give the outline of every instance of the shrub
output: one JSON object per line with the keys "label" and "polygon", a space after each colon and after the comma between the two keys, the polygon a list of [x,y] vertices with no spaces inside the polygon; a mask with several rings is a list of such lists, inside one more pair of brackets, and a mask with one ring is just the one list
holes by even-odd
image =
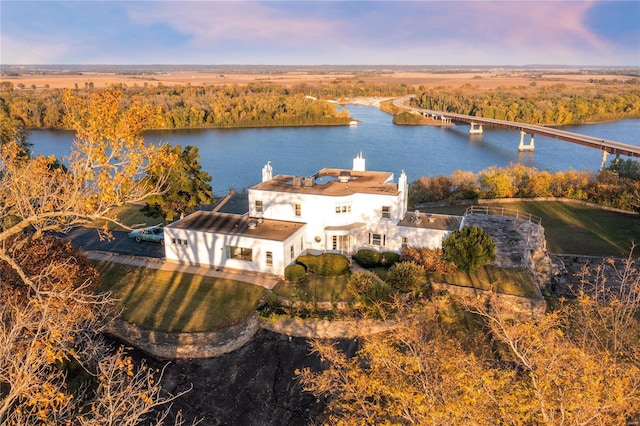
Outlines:
{"label": "shrub", "polygon": [[359,306],[360,311],[366,316],[380,317],[382,312],[381,308],[391,300],[391,287],[386,283],[382,281],[373,274],[369,272],[357,271],[351,277],[347,287],[348,293]]}
{"label": "shrub", "polygon": [[400,257],[401,262],[409,261],[424,266],[427,273],[428,272],[445,273],[455,268],[445,260],[443,249],[433,249],[426,247],[408,246],[403,248]]}
{"label": "shrub", "polygon": [[480,267],[490,263],[495,259],[495,244],[491,237],[481,228],[477,226],[466,227],[466,226],[461,229],[455,231],[448,236],[443,243],[444,252],[447,260],[454,263],[460,270],[467,272],[476,270]]}
{"label": "shrub", "polygon": [[393,252],[383,252],[381,256],[381,258],[380,262],[382,266],[386,266],[389,267],[398,262],[400,257],[401,256],[397,253]]}
{"label": "shrub", "polygon": [[302,279],[306,275],[306,271],[304,266],[300,264],[292,264],[285,267],[285,273],[284,273],[286,280],[291,281],[298,281]]}
{"label": "shrub", "polygon": [[382,255],[378,252],[374,250],[368,249],[363,249],[358,251],[354,257],[354,260],[361,266],[365,268],[372,268],[378,266],[380,263]]}
{"label": "shrub", "polygon": [[297,262],[305,266],[307,270],[320,275],[327,276],[337,276],[345,274],[349,271],[349,260],[343,255],[335,253],[326,253],[319,255],[305,255],[298,257]]}
{"label": "shrub", "polygon": [[400,262],[393,265],[389,270],[387,277],[387,283],[394,289],[402,292],[415,291],[419,291],[426,280],[426,272],[424,266],[410,262]]}

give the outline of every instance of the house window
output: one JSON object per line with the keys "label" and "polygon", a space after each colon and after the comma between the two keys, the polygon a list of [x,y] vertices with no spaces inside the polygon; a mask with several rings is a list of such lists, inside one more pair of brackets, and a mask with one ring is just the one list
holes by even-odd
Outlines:
{"label": "house window", "polygon": [[408,238],[406,237],[402,237],[402,247],[407,247],[408,245]]}
{"label": "house window", "polygon": [[337,206],[336,204],[335,210],[336,214],[341,214],[350,213],[351,211],[351,204],[338,204]]}
{"label": "house window", "polygon": [[338,246],[338,237],[334,235],[332,238],[332,248],[333,250],[337,250]]}
{"label": "house window", "polygon": [[302,252],[304,249],[304,240],[302,236],[300,239],[300,251]]}
{"label": "house window", "polygon": [[255,209],[256,213],[260,214],[264,212],[263,207],[263,201],[259,200],[256,200],[255,203]]}
{"label": "house window", "polygon": [[386,235],[374,233],[370,233],[369,236],[369,244],[374,245],[381,246],[385,246],[386,244]]}
{"label": "house window", "polygon": [[294,205],[295,215],[296,217],[300,217],[301,215],[301,204],[297,203],[295,204]]}
{"label": "house window", "polygon": [[267,251],[266,254],[266,265],[268,266],[272,266],[273,264],[273,255],[271,251]]}
{"label": "house window", "polygon": [[295,257],[295,252],[294,245],[291,245],[290,250],[290,260],[293,261]]}
{"label": "house window", "polygon": [[187,240],[180,239],[176,238],[172,238],[172,243],[175,245],[180,245],[187,246]]}
{"label": "house window", "polygon": [[383,206],[382,209],[382,218],[391,218],[390,210],[390,206]]}
{"label": "house window", "polygon": [[251,248],[232,246],[227,246],[227,257],[230,259],[242,260],[247,261],[252,261],[252,250]]}

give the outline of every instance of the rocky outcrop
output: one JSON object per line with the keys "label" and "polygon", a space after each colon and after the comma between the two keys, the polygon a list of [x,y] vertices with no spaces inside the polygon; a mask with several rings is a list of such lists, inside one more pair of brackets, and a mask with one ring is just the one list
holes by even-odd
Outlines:
{"label": "rocky outcrop", "polygon": [[261,320],[261,327],[270,331],[289,336],[311,338],[323,338],[334,339],[345,338],[350,339],[386,331],[393,327],[387,322],[364,319],[357,319],[346,321],[336,320],[304,319],[279,316]]}
{"label": "rocky outcrop", "polygon": [[555,262],[546,249],[546,240],[543,226],[533,222],[514,217],[483,214],[467,214],[463,223],[468,226],[476,225],[480,227],[491,236],[495,243],[496,253],[494,264],[500,267],[523,267],[530,271],[535,281],[538,297],[542,297],[540,290],[546,286],[563,273],[563,267],[561,263]]}

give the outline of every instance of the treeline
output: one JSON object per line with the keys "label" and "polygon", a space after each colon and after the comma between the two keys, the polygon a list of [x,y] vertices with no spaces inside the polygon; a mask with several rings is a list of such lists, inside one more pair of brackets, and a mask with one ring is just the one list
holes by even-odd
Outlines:
{"label": "treeline", "polygon": [[572,88],[564,84],[557,84],[545,87],[538,87],[534,83],[527,87],[500,88],[481,91],[469,85],[454,89],[450,88],[436,88],[419,91],[416,95],[416,104],[422,108],[488,118],[543,125],[560,125],[607,121],[626,118],[640,117],[640,87],[634,84],[596,85],[589,87]]}
{"label": "treeline", "polygon": [[414,205],[427,202],[444,201],[453,202],[463,200],[502,198],[562,197],[585,201],[605,206],[640,212],[640,164],[631,160],[618,161],[614,160],[607,169],[595,173],[571,170],[552,173],[517,164],[506,168],[490,167],[476,174],[471,172],[457,171],[448,176],[443,175],[424,177],[411,183],[409,190],[410,203]]}
{"label": "treeline", "polygon": [[[406,95],[408,89],[405,85],[389,84],[355,83],[348,80],[337,80],[331,83],[319,85],[300,84],[289,88],[272,84],[263,84],[208,86],[165,86],[161,84],[128,87],[122,84],[111,87],[123,93],[123,107],[135,101],[152,104],[158,111],[158,128],[172,129],[183,128],[247,127],[280,126],[339,125],[348,124],[351,119],[347,109],[339,108],[337,104],[323,101],[327,99],[342,99],[346,97],[399,96]],[[23,123],[26,128],[63,128],[62,89],[16,90],[10,83],[4,82],[0,84],[0,105],[11,117]],[[71,90],[77,95],[93,92],[93,83],[87,82],[84,87]]]}

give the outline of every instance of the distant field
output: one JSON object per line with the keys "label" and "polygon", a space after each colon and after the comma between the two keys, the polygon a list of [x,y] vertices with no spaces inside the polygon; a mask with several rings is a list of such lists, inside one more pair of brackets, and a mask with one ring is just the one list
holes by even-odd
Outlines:
{"label": "distant field", "polygon": [[[491,206],[499,206],[532,214],[541,218],[547,242],[547,248],[550,252],[558,254],[575,254],[584,255],[626,257],[633,241],[640,243],[640,216],[609,211],[604,209],[566,202],[535,201],[513,202],[505,201]],[[429,212],[438,213],[463,214],[465,207],[446,207],[442,208],[429,208]]]}
{"label": "distant field", "polygon": [[276,72],[258,72],[254,73],[232,72],[219,73],[191,71],[174,71],[161,74],[128,74],[124,75],[112,73],[81,73],[69,75],[49,74],[6,76],[0,77],[0,81],[11,82],[15,87],[22,83],[28,91],[34,84],[37,90],[47,87],[54,88],[84,88],[86,83],[92,83],[94,88],[103,88],[114,84],[130,86],[159,85],[224,85],[233,84],[244,85],[252,83],[271,83],[289,86],[304,83],[317,83],[328,84],[334,81],[341,81],[377,83],[393,83],[427,87],[446,86],[459,87],[467,84],[483,89],[488,89],[503,86],[508,87],[527,86],[533,83],[539,86],[561,83],[571,86],[579,86],[588,85],[590,79],[605,80],[619,79],[620,75],[605,75],[598,73],[591,74],[583,73],[564,73],[544,72],[532,70],[514,71],[480,70],[476,72],[455,72],[447,73],[408,71],[373,71],[369,72],[347,71],[308,72],[302,71]]}

